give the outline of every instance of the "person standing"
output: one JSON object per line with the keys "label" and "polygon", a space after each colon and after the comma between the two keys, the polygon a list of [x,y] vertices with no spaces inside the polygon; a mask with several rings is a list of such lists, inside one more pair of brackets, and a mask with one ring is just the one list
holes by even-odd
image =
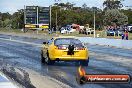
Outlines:
{"label": "person standing", "polygon": [[126,40],[128,40],[128,31],[126,29],[125,34]]}
{"label": "person standing", "polygon": [[122,36],[122,40],[123,40],[125,36],[124,31],[121,36]]}

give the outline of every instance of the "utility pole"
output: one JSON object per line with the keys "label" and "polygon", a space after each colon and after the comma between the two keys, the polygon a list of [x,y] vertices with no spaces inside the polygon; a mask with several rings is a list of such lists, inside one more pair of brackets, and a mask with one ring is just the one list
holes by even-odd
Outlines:
{"label": "utility pole", "polygon": [[24,27],[26,23],[26,6],[24,4]]}
{"label": "utility pole", "polygon": [[52,5],[50,5],[50,32],[52,30],[51,25],[51,16],[52,18],[51,13],[51,9]]}
{"label": "utility pole", "polygon": [[26,6],[24,4],[24,29],[23,30],[25,34],[26,31],[25,27],[26,23]]}
{"label": "utility pole", "polygon": [[95,16],[95,9],[94,11],[94,39],[96,37],[95,30],[95,24],[96,26],[95,19],[96,19]]}
{"label": "utility pole", "polygon": [[[56,25],[56,30],[57,32],[58,24],[58,17],[57,19],[58,15],[57,10],[56,12],[56,20],[55,27]],[[55,2],[60,2],[62,0],[55,0]]]}
{"label": "utility pole", "polygon": [[56,30],[58,26],[57,27],[58,22],[57,15],[57,10],[56,13]]}
{"label": "utility pole", "polygon": [[38,14],[39,16],[38,11],[38,6],[36,7],[37,9],[37,23],[36,23],[38,26],[38,21],[39,19]]}

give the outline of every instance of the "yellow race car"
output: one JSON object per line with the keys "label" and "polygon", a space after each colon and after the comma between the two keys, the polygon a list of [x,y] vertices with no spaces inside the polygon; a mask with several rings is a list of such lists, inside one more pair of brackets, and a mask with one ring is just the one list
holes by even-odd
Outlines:
{"label": "yellow race car", "polygon": [[75,61],[79,63],[79,64],[84,66],[88,66],[89,58],[89,53],[87,47],[85,47],[83,43],[78,39],[76,37],[68,36],[63,37],[65,36],[61,37],[55,37],[51,39],[47,42],[43,42],[41,53],[41,59],[42,63],[48,63],[46,64],[51,65],[55,63],[55,61]]}

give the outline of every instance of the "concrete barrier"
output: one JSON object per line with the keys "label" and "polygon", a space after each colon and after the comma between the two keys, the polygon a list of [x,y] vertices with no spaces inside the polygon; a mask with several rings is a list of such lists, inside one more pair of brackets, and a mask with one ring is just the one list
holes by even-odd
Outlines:
{"label": "concrete barrier", "polygon": [[79,37],[77,38],[83,42],[83,43],[96,44],[101,45],[112,46],[120,48],[132,49],[132,40],[128,40],[114,39],[101,38],[97,38],[85,37]]}

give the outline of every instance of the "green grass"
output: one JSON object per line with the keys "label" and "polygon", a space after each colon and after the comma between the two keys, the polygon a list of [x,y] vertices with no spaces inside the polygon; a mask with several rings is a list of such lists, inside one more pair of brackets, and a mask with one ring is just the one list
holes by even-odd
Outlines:
{"label": "green grass", "polygon": [[[99,37],[102,38],[106,38],[117,39],[121,39],[121,36],[107,36],[105,31],[96,31],[96,35],[99,34]],[[132,33],[129,33],[129,40],[132,40]]]}
{"label": "green grass", "polygon": [[11,32],[20,33],[24,33],[19,29],[10,29],[0,28],[0,32]]}
{"label": "green grass", "polygon": [[[75,32],[70,34],[62,34],[58,32],[50,34],[49,35],[48,31],[38,31],[38,35],[41,34],[41,35],[45,34],[43,35],[47,34],[45,35],[51,37],[56,36],[60,36],[58,35],[65,36],[71,36],[84,37],[92,37],[95,35],[93,34],[89,35],[91,34],[87,35],[83,34],[79,34],[79,32]],[[99,38],[106,38],[117,39],[121,39],[121,36],[106,36],[106,32],[104,30],[102,31],[96,31],[96,38],[98,34],[99,36]],[[12,29],[8,30],[10,29],[0,28],[0,32],[14,33],[18,33],[16,34],[20,33],[25,34],[19,29]],[[30,30],[27,32],[25,33],[33,33],[33,32],[37,34],[37,31]],[[132,33],[129,33],[129,40],[132,40]]]}
{"label": "green grass", "polygon": [[129,33],[129,40],[132,40],[132,33]]}

